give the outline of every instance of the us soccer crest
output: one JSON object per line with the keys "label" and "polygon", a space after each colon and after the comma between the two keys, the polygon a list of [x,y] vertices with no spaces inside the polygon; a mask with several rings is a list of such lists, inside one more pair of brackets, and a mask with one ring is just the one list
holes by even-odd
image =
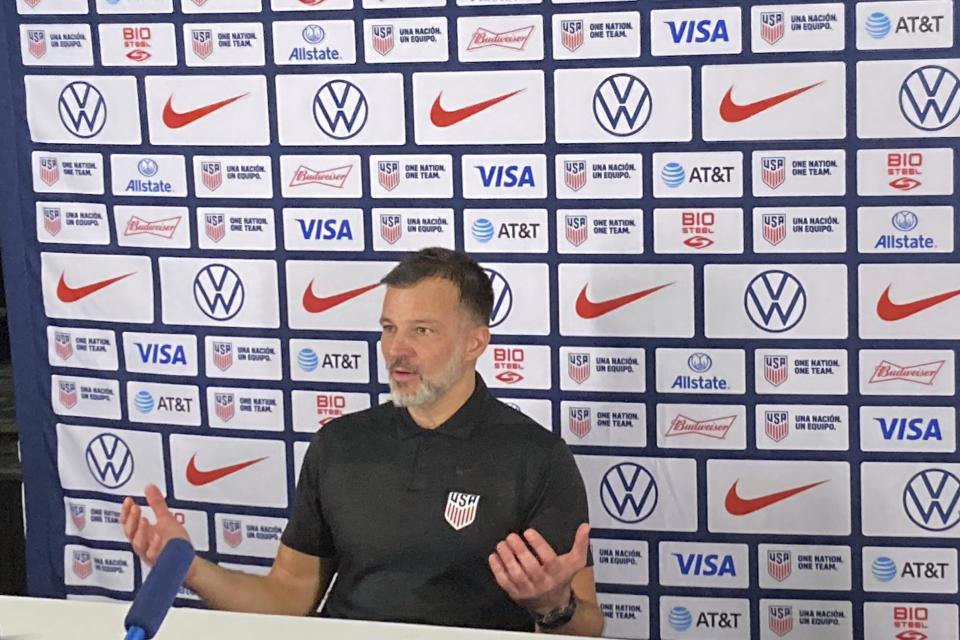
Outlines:
{"label": "us soccer crest", "polygon": [[226,230],[224,214],[217,214],[207,213],[205,216],[205,233],[213,242],[218,243],[225,237]]}
{"label": "us soccer crest", "polygon": [[45,230],[51,235],[55,236],[60,232],[62,228],[61,211],[59,207],[43,207],[43,225]]}
{"label": "us soccer crest", "polygon": [[213,341],[212,346],[212,357],[214,365],[221,371],[225,371],[232,365],[233,361],[232,343],[226,342]]}
{"label": "us soccer crest", "polygon": [[785,238],[787,233],[786,218],[786,214],[762,214],[762,237],[770,244],[775,246],[782,242]]}
{"label": "us soccer crest", "polygon": [[72,341],[71,334],[67,332],[55,331],[54,336],[54,345],[55,353],[63,360],[69,359],[73,353]]}
{"label": "us soccer crest", "polygon": [[784,550],[768,550],[767,555],[767,571],[771,578],[778,582],[782,582],[790,576],[792,571],[791,552]]}
{"label": "us soccer crest", "polygon": [[224,541],[231,547],[235,548],[242,543],[243,538],[242,521],[235,519],[224,519],[222,523],[222,533]]}
{"label": "us soccer crest", "polygon": [[568,376],[578,384],[582,384],[591,375],[591,359],[589,353],[568,353]]}
{"label": "us soccer crest", "polygon": [[591,412],[589,407],[569,407],[569,427],[571,432],[579,438],[583,438],[591,429]]}
{"label": "us soccer crest", "polygon": [[213,191],[219,188],[222,183],[222,178],[221,163],[217,161],[203,161],[201,164],[201,178],[202,182],[209,190]]}
{"label": "us soccer crest", "polygon": [[47,50],[45,31],[43,30],[28,29],[26,35],[30,54],[36,58],[40,58],[44,56]]}
{"label": "us soccer crest", "polygon": [[781,355],[768,355],[764,357],[764,377],[772,386],[779,386],[787,380],[788,376],[788,361],[787,356]]}
{"label": "us soccer crest", "polygon": [[91,555],[88,551],[74,550],[72,568],[74,574],[79,578],[83,580],[90,576],[93,572]]}
{"label": "us soccer crest", "polygon": [[588,234],[587,219],[585,215],[565,215],[565,236],[568,242],[575,246],[579,246],[585,242]]}
{"label": "us soccer crest", "polygon": [[68,503],[71,520],[76,528],[82,531],[84,528],[86,523],[85,516],[85,505],[70,502]]}
{"label": "us soccer crest", "polygon": [[224,422],[228,422],[235,416],[234,394],[230,393],[214,393],[215,414]]}
{"label": "us soccer crest", "polygon": [[567,187],[574,191],[578,191],[584,187],[587,180],[586,169],[586,165],[585,161],[579,160],[573,161],[564,161],[564,182]]}
{"label": "us soccer crest", "polygon": [[371,28],[372,42],[373,49],[382,56],[386,56],[394,47],[394,33],[392,25],[373,25]]}
{"label": "us soccer crest", "polygon": [[779,41],[784,35],[784,12],[767,12],[765,11],[760,13],[761,29],[761,37],[767,42],[772,45]]}
{"label": "us soccer crest", "polygon": [[195,54],[202,59],[205,59],[211,55],[213,51],[214,41],[211,29],[192,29],[192,48]]}
{"label": "us soccer crest", "polygon": [[402,236],[402,222],[400,214],[380,214],[380,235],[388,244],[395,244]]}
{"label": "us soccer crest", "polygon": [[761,157],[761,178],[764,184],[773,189],[778,188],[785,180],[785,157]]}
{"label": "us soccer crest", "polygon": [[41,1],[42,0],[25,0],[26,4],[30,6],[32,8],[36,8],[34,7],[38,6]]}
{"label": "us soccer crest", "polygon": [[561,44],[567,49],[572,52],[576,51],[583,43],[584,39],[583,20],[561,20]]}
{"label": "us soccer crest", "polygon": [[789,433],[789,414],[785,411],[765,411],[765,434],[772,440],[776,442],[782,441]]}
{"label": "us soccer crest", "polygon": [[59,399],[60,403],[64,408],[71,409],[77,404],[77,394],[76,383],[65,381],[59,381]]}
{"label": "us soccer crest", "polygon": [[475,494],[471,494],[459,492],[449,492],[444,512],[444,517],[447,523],[455,530],[460,530],[468,526],[474,522],[476,515],[480,496]]}
{"label": "us soccer crest", "polygon": [[769,628],[779,637],[785,636],[793,629],[792,606],[774,605],[770,605],[768,611]]}
{"label": "us soccer crest", "polygon": [[40,177],[43,182],[51,186],[59,180],[60,175],[58,161],[56,157],[42,157],[39,159]]}
{"label": "us soccer crest", "polygon": [[400,180],[399,161],[378,161],[378,181],[381,186],[390,192],[399,185]]}

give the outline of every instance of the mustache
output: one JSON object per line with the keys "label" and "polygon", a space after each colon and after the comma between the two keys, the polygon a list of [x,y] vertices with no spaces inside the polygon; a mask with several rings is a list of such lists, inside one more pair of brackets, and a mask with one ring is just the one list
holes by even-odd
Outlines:
{"label": "mustache", "polygon": [[412,373],[420,374],[420,371],[407,360],[403,358],[398,358],[387,362],[387,366],[388,370],[398,369],[403,369]]}

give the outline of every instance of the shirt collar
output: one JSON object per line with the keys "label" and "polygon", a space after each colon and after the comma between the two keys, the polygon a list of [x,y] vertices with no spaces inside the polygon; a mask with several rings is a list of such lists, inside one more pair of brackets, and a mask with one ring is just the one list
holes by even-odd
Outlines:
{"label": "shirt collar", "polygon": [[398,437],[404,439],[434,431],[441,434],[463,439],[468,439],[483,412],[483,407],[491,396],[480,374],[475,372],[475,390],[468,400],[446,422],[434,429],[425,429],[416,424],[406,408],[395,407],[394,414]]}

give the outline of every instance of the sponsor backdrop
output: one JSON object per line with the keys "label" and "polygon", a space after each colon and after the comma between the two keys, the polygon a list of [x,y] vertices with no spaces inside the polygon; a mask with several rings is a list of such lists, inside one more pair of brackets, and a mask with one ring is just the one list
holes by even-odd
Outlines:
{"label": "sponsor backdrop", "polygon": [[[596,573],[609,636],[633,638],[956,639],[960,486],[955,403],[960,271],[955,255],[955,144],[960,132],[960,58],[956,57],[954,4],[947,0],[781,4],[708,2],[652,3],[509,0],[12,0],[3,4],[15,126],[4,151],[12,162],[3,217],[26,486],[31,594],[128,600],[147,571],[125,546],[117,521],[120,500],[153,482],[161,488],[202,553],[223,565],[263,573],[276,549],[307,442],[327,420],[383,402],[385,386],[377,336],[382,277],[404,253],[432,245],[469,250],[486,269],[494,286],[493,343],[478,366],[494,393],[566,439],[576,454],[589,492]],[[483,499],[465,517],[483,519]]]}

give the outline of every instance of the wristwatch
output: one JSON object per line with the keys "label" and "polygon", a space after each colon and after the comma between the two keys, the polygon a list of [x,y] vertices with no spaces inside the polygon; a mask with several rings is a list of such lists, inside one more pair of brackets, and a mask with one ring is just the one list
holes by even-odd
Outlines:
{"label": "wristwatch", "polygon": [[573,591],[571,588],[570,599],[566,605],[554,609],[544,614],[535,614],[536,624],[542,630],[550,630],[558,628],[568,623],[573,617],[576,611],[577,605],[577,601]]}

